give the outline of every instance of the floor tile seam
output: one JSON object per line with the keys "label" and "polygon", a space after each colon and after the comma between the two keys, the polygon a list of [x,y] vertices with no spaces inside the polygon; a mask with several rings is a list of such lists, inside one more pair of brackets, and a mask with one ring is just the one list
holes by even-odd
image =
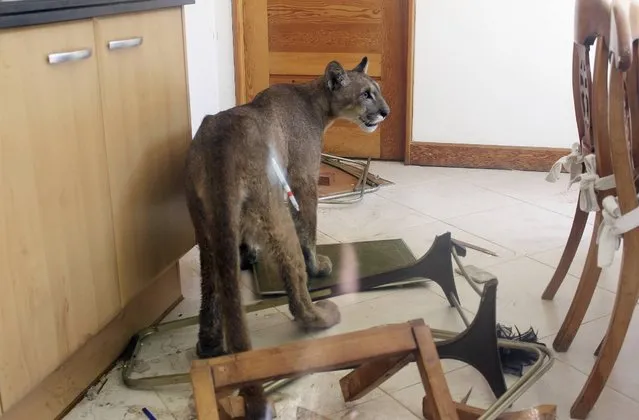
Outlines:
{"label": "floor tile seam", "polygon": [[436,219],[438,220],[456,226],[451,222],[455,219],[465,218],[483,213],[493,213],[498,210],[508,209],[514,207],[521,206],[525,204],[531,206],[544,210],[548,210],[532,204],[523,202],[514,203],[496,207],[491,209],[486,209],[475,211],[469,213],[448,218],[440,219]]}
{"label": "floor tile seam", "polygon": [[[573,365],[572,363],[565,359],[561,359],[555,356],[555,361],[563,364],[567,366],[588,377],[592,371],[592,367],[590,370],[586,371],[583,370],[577,366]],[[633,398],[633,397],[614,387],[610,383],[606,383],[605,387],[604,387],[633,401],[639,403],[639,399]],[[594,361],[593,366],[594,368]]]}
{"label": "floor tile seam", "polygon": [[318,229],[318,232],[327,237],[331,239],[332,240],[334,240],[336,244],[343,243],[332,236],[324,232],[320,229]]}
{"label": "floor tile seam", "polygon": [[[443,180],[440,178],[431,179],[422,181],[418,181],[414,182],[388,185],[383,186],[378,190],[374,193],[383,197],[382,193],[392,187],[395,187],[395,191],[400,190],[398,191],[402,192],[402,190],[413,188],[419,186],[428,186],[428,184],[433,184],[437,182]],[[446,181],[456,180],[460,180],[460,178],[452,176],[446,175],[442,175]]]}
{"label": "floor tile seam", "polygon": [[518,205],[525,204],[532,205],[536,207],[541,208],[541,207],[535,205],[515,198],[507,196],[501,193],[484,188],[473,184],[473,186],[483,189],[487,191],[513,199],[520,202],[501,206],[497,206],[493,208],[476,211],[459,215],[449,218],[445,218],[443,219],[410,206],[402,202],[376,193],[380,197],[393,203],[418,213],[419,214],[433,219],[438,221],[443,222],[457,218],[466,217],[477,214],[485,212],[491,212],[496,210],[510,207]]}
{"label": "floor tile seam", "polygon": [[409,206],[401,201],[397,201],[393,199],[386,197],[375,192],[376,196],[377,196],[391,203],[398,205],[415,213],[420,216],[424,216],[429,218],[433,220],[431,220],[426,223],[433,223],[441,220],[433,216],[427,214],[419,210]]}
{"label": "floor tile seam", "polygon": [[[398,404],[406,410],[417,419],[420,419],[421,417],[416,415],[410,408],[397,399],[390,393],[380,388],[377,388],[381,391],[394,401],[394,402]],[[422,382],[418,382],[419,385]],[[410,386],[414,386],[416,384],[414,384]],[[399,390],[395,391],[399,393]],[[424,394],[425,396],[425,391]]]}
{"label": "floor tile seam", "polygon": [[[528,254],[522,255],[522,257],[541,264],[553,269],[556,270],[556,268],[544,262],[537,260],[532,256],[539,253],[535,252],[535,254]],[[566,273],[566,278],[570,278],[575,281],[579,283],[581,279],[581,275],[577,276],[569,272]],[[616,292],[613,292],[598,285],[595,287],[595,291],[605,292],[616,296]],[[538,252],[541,253],[551,251],[549,250]],[[550,282],[550,279],[547,280]]]}
{"label": "floor tile seam", "polygon": [[175,420],[181,420],[177,418],[175,413],[170,409],[164,400],[160,395],[159,391],[155,390],[153,390],[154,393],[161,402],[164,407],[169,414],[170,412],[171,417]]}
{"label": "floor tile seam", "polygon": [[[396,288],[398,289],[389,288],[388,292],[386,292],[378,296],[372,298],[357,302],[341,306],[340,307],[340,308],[344,308],[360,304],[367,303],[374,301],[387,296],[391,294],[394,290],[401,290],[404,288]],[[425,291],[441,299],[442,301],[446,302],[446,299],[432,291],[427,289],[425,289]],[[432,280],[428,279],[427,278],[426,282],[432,282]],[[359,292],[362,293],[367,293],[365,292]]]}
{"label": "floor tile seam", "polygon": [[[536,204],[536,202],[531,199],[530,201],[519,197],[514,196],[510,194],[502,192],[503,191],[498,191],[489,187],[477,185],[478,184],[473,183],[473,185],[483,188],[492,192],[500,194],[505,196],[519,201],[523,203],[532,205],[539,208],[546,210],[561,216],[568,218],[573,219],[574,217]],[[588,219],[590,222],[590,217]]]}
{"label": "floor tile seam", "polygon": [[369,399],[365,400],[359,399],[354,401],[350,403],[350,407],[348,407],[344,406],[336,411],[332,412],[331,412],[327,415],[333,418],[332,416],[351,410],[356,407],[370,402],[375,401],[383,397],[384,397],[385,392],[380,388],[375,388],[380,391],[382,392],[379,396]]}
{"label": "floor tile seam", "polygon": [[[592,319],[585,321],[580,324],[580,328],[587,324],[593,323],[610,316],[610,314],[608,314],[604,315],[598,316]],[[556,335],[558,334],[556,333],[550,333],[552,334],[548,334],[539,337],[540,340],[544,340]],[[556,350],[555,353],[557,353]],[[594,353],[594,348],[593,351]]]}
{"label": "floor tile seam", "polygon": [[476,237],[496,246],[512,252],[516,254],[512,257],[516,257],[519,255],[519,251],[510,248],[493,240],[486,238],[481,235],[469,231],[465,228],[459,227],[451,223],[449,218],[448,221],[444,220],[438,220],[442,223],[446,225],[454,228],[468,234]]}
{"label": "floor tile seam", "polygon": [[[392,396],[392,394],[397,393],[413,386],[415,386],[419,384],[421,385],[421,381],[418,381],[413,383],[405,385],[393,390],[392,393],[383,389],[380,387],[379,389],[386,393],[390,396]],[[472,367],[472,366],[464,363],[460,366],[455,367],[449,370],[445,370],[444,373],[445,375],[449,375],[448,374],[468,367]],[[452,359],[440,359],[443,360],[454,360]]]}

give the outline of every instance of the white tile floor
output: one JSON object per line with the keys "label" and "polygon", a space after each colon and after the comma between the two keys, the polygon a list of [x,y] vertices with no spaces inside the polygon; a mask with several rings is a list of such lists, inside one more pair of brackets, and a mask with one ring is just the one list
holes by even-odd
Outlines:
{"label": "white tile floor", "polygon": [[[569,231],[577,195],[575,190],[566,193],[567,178],[555,184],[545,182],[543,173],[415,167],[405,167],[401,164],[376,162],[371,171],[397,183],[366,197],[363,202],[349,206],[321,206],[319,213],[319,241],[324,243],[393,238],[403,238],[417,257],[429,248],[435,235],[450,231],[453,237],[491,249],[500,255],[494,258],[469,249],[465,262],[488,270],[498,276],[498,321],[525,329],[532,325],[549,346],[560,326],[575,289],[585,257],[590,228],[568,277],[553,302],[542,302],[540,295],[553,273]],[[415,365],[410,365],[356,404],[343,404],[338,383],[339,373],[310,375],[275,394],[278,417],[285,420],[297,418],[297,407],[311,410],[328,418],[389,419],[421,419],[422,386]],[[585,320],[569,352],[558,355],[553,368],[515,404],[516,409],[545,403],[558,404],[558,418],[568,420],[570,408],[594,362],[592,354],[605,330],[613,305],[619,262],[605,271]],[[393,322],[401,322],[420,317],[434,328],[462,331],[464,325],[454,310],[449,307],[436,284],[416,288],[341,296],[333,300],[341,307],[342,323],[330,330],[313,336],[341,333]],[[154,391],[137,391],[124,388],[116,367],[99,394],[83,400],[68,414],[67,419],[146,419],[141,410],[145,406],[159,419],[194,419],[190,384],[174,386]],[[639,374],[633,353],[639,349],[639,331],[635,321],[609,383],[589,419],[614,420],[636,419],[639,411]],[[186,371],[192,358],[197,330],[194,326],[158,339],[144,347],[144,362],[135,368],[140,376]],[[248,315],[254,347],[262,347],[310,337],[296,330],[285,307]],[[470,367],[458,362],[443,361],[453,398],[460,399],[472,387],[469,404],[487,407],[494,399],[484,380]],[[167,319],[195,315],[198,309],[199,270],[197,253],[193,251],[182,260],[184,300]],[[458,284],[462,305],[472,314],[479,303],[476,296],[461,279]],[[247,299],[251,299],[250,279],[244,278]]]}

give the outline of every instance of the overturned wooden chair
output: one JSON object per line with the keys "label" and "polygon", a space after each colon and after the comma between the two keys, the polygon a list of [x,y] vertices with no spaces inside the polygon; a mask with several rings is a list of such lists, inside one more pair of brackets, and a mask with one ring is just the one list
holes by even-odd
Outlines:
{"label": "overturned wooden chair", "polygon": [[[242,399],[226,396],[230,391],[244,385],[269,382],[275,384],[282,378],[298,377],[308,373],[330,370],[355,369],[340,380],[343,397],[346,402],[358,400],[410,363],[416,362],[423,374],[420,345],[415,332],[415,349],[409,344],[401,344],[401,335],[388,327],[380,327],[325,339],[308,341],[204,361],[195,361],[191,373],[194,388],[205,386],[209,388],[214,385],[219,400],[214,408],[210,388],[200,399],[210,396],[198,405],[198,410],[216,410],[222,416],[241,416],[244,405]],[[474,319],[462,333],[431,329],[432,336],[439,340],[435,343],[437,360],[446,358],[459,360],[472,366],[484,377],[497,399],[489,408],[483,409],[467,406],[463,402],[455,404],[455,411],[461,419],[474,418],[485,420],[508,418],[530,419],[534,415],[552,412],[554,407],[542,406],[515,413],[505,413],[509,406],[552,366],[553,357],[543,345],[497,339],[495,327],[496,321],[496,299],[497,279],[491,278],[484,282],[480,304]],[[507,390],[499,357],[499,346],[536,353],[536,361],[520,379]],[[448,418],[440,416],[437,406],[427,398],[424,403],[424,414],[428,419]],[[423,321],[415,320],[396,328],[421,328]],[[240,372],[239,376],[228,379],[229,372]],[[371,338],[365,338],[374,331],[379,343]]]}
{"label": "overturned wooden chair", "polygon": [[377,360],[412,357],[418,365],[430,409],[434,419],[455,420],[459,418],[444,376],[433,338],[428,326],[421,319],[406,323],[390,325],[329,337],[292,343],[273,348],[256,350],[207,360],[194,361],[191,374],[197,412],[199,420],[212,420],[244,417],[244,404],[241,396],[228,396],[229,392],[246,385],[314,373],[338,370]]}
{"label": "overturned wooden chair", "polygon": [[238,354],[193,362],[191,375],[198,420],[224,420],[244,417],[245,407],[243,397],[230,394],[243,386],[305,375],[306,374],[355,368],[352,372],[341,379],[340,384],[345,401],[353,401],[361,398],[411,361],[417,364],[425,391],[423,402],[423,417],[431,420],[504,419],[518,420],[537,419],[554,419],[556,415],[556,405],[543,405],[525,410],[507,413],[482,409],[453,401],[441,366],[437,348],[430,329],[422,320],[415,320],[405,323],[388,325],[335,336],[292,343],[273,348],[255,350]]}
{"label": "overturned wooden chair", "polygon": [[[580,203],[585,190],[595,203],[589,211],[596,212],[595,226],[584,270],[570,308],[554,344],[555,350],[564,351],[568,349],[582,321],[594,293],[601,269],[610,265],[623,239],[622,259],[616,299],[607,332],[596,353],[597,359],[587,381],[571,410],[571,417],[585,419],[603,390],[621,349],[636,305],[639,289],[639,217],[635,164],[639,163],[639,62],[637,42],[639,38],[639,2],[628,0],[579,0],[576,4],[576,34],[575,49],[580,72],[580,95],[584,94],[583,100],[576,103],[576,114],[582,117],[584,127],[591,125],[594,141],[594,151],[582,146],[581,154],[575,152],[571,158],[573,163],[579,161],[586,166],[586,176],[581,175]],[[575,239],[578,235],[583,216],[577,211],[573,228],[560,265],[544,294],[544,299],[552,298],[562,281],[576,251]],[[597,40],[593,83],[588,83],[587,47]],[[584,188],[588,182],[594,185],[595,193]]]}

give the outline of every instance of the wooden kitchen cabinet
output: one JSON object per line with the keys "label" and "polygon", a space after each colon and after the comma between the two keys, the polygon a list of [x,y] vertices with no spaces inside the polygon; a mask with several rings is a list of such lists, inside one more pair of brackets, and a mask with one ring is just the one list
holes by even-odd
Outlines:
{"label": "wooden kitchen cabinet", "polygon": [[[0,394],[5,411],[116,315],[121,307],[111,212],[111,204],[93,26],[91,20],[0,32]],[[69,61],[52,64],[47,61],[56,53],[63,53]]]}
{"label": "wooden kitchen cabinet", "polygon": [[191,138],[190,130],[181,10],[173,8],[164,10],[96,19],[95,25],[101,80],[101,87],[116,244],[122,303],[126,304],[152,280],[194,245],[194,235],[183,194],[183,172],[185,157]]}
{"label": "wooden kitchen cabinet", "polygon": [[[155,322],[181,298],[178,259],[196,243],[184,197],[182,172],[191,136],[183,29],[182,7],[166,7],[161,9],[5,29],[0,29],[0,415],[3,420],[43,419],[56,418],[117,358],[135,333]],[[121,7],[150,7],[154,0],[145,0]],[[121,6],[116,2],[109,11]]]}

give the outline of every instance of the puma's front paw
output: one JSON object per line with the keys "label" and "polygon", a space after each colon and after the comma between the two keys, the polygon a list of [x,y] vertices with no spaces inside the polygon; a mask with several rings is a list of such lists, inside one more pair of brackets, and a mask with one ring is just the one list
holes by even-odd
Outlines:
{"label": "puma's front paw", "polygon": [[325,277],[330,275],[332,271],[332,263],[330,259],[326,256],[317,254],[312,258],[307,259],[307,272],[310,278],[315,277],[313,278]]}
{"label": "puma's front paw", "polygon": [[332,271],[332,262],[329,257],[322,255],[316,254],[317,268],[317,273],[314,275],[317,277],[322,277],[329,276]]}
{"label": "puma's front paw", "polygon": [[298,321],[301,323],[303,328],[308,330],[319,329],[327,329],[341,322],[341,315],[338,306],[334,303],[328,300],[323,300],[314,304],[312,312],[302,315]]}

